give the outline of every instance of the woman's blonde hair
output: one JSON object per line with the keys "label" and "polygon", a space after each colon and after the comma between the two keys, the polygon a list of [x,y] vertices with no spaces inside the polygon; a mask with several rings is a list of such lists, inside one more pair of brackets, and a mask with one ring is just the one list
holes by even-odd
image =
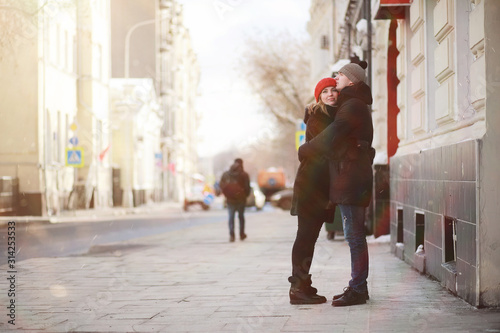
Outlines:
{"label": "woman's blonde hair", "polygon": [[324,113],[324,114],[329,115],[325,104],[320,99],[319,102],[315,103],[312,103],[307,106],[308,113],[310,114],[314,114],[319,110]]}

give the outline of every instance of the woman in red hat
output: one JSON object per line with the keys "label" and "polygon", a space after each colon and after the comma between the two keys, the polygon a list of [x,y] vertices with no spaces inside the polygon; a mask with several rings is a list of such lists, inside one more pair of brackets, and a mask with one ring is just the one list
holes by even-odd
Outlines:
{"label": "woman in red hat", "polygon": [[350,248],[351,278],[343,293],[339,293],[333,297],[332,306],[347,306],[365,304],[369,297],[367,285],[367,279],[369,271],[369,257],[366,239],[365,222],[366,208],[369,206],[373,191],[373,174],[372,165],[376,150],[371,146],[373,141],[373,124],[370,106],[373,101],[371,89],[365,82],[367,64],[364,60],[357,63],[349,63],[341,68],[336,76],[337,88],[340,92],[337,104],[338,109],[333,122],[322,132],[309,141],[300,146],[298,153],[300,161],[327,155],[330,173],[330,190],[329,201],[338,207],[342,217],[344,237]]}
{"label": "woman in red hat", "polygon": [[[311,276],[309,272],[313,257],[315,244],[319,235],[323,222],[333,221],[334,207],[329,206],[329,177],[328,162],[325,157],[319,155],[301,161],[295,179],[292,203],[291,214],[298,217],[298,228],[296,238],[292,250],[292,275],[288,279],[291,284],[289,295],[291,304],[318,304],[326,302],[326,298],[317,294],[317,289],[312,286]],[[304,122],[306,126],[306,142],[312,139],[334,121],[336,110],[335,106],[338,95],[336,88],[336,81],[332,78],[324,78],[317,83],[314,94],[316,102],[307,106],[305,110]]]}

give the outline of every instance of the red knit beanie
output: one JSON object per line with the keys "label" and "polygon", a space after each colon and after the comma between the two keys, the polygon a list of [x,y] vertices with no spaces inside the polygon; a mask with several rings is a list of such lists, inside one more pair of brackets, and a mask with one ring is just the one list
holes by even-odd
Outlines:
{"label": "red knit beanie", "polygon": [[319,96],[323,90],[324,89],[331,86],[336,87],[336,80],[330,77],[326,78],[324,78],[320,80],[317,84],[315,88],[314,95],[317,103],[319,100]]}

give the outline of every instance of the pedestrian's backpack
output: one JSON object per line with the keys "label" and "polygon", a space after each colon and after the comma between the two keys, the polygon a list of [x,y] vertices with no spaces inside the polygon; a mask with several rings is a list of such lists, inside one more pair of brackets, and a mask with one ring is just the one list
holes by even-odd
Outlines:
{"label": "pedestrian's backpack", "polygon": [[243,187],[238,180],[238,176],[230,172],[225,172],[222,178],[221,184],[221,188],[224,195],[229,199],[242,199],[246,198],[245,191]]}

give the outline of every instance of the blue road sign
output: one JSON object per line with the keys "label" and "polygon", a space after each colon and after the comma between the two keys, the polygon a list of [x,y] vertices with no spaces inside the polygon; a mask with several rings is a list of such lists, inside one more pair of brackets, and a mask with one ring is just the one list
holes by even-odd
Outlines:
{"label": "blue road sign", "polygon": [[296,148],[298,150],[300,146],[304,143],[305,143],[305,131],[297,131],[296,134],[295,138]]}
{"label": "blue road sign", "polygon": [[75,147],[73,148],[66,148],[66,166],[78,167],[79,168],[84,166],[84,153],[83,148],[79,147]]}
{"label": "blue road sign", "polygon": [[79,141],[77,137],[75,136],[74,136],[69,139],[69,143],[74,146],[77,146]]}

